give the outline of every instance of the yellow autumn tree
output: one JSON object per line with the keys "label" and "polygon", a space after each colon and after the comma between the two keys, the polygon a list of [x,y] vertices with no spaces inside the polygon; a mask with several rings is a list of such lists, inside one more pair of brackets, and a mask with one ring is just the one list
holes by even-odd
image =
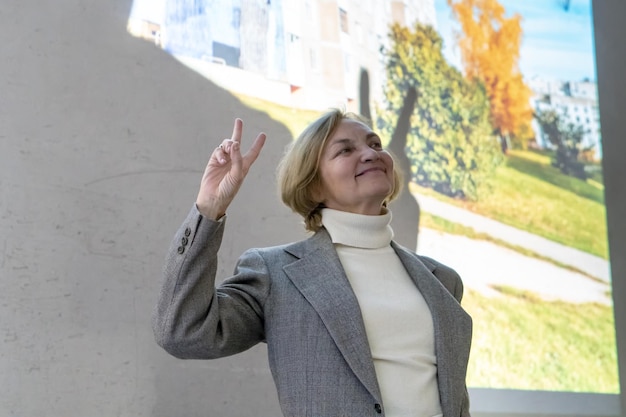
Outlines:
{"label": "yellow autumn tree", "polygon": [[462,32],[457,35],[466,77],[480,80],[485,86],[490,104],[491,121],[495,132],[501,139],[505,152],[511,141],[516,145],[525,148],[532,135],[531,124],[533,113],[530,103],[531,91],[524,81],[519,66],[520,48],[522,37],[521,17],[518,13],[510,17],[505,17],[505,8],[496,0],[447,0],[454,16],[460,24]]}

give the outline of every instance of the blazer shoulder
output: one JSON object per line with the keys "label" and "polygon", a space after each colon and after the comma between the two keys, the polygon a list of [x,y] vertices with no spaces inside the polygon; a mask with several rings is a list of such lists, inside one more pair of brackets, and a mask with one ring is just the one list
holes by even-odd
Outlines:
{"label": "blazer shoulder", "polygon": [[417,257],[430,269],[434,271],[437,270],[441,270],[442,273],[450,274],[458,276],[458,273],[452,268],[430,257],[416,254]]}
{"label": "blazer shoulder", "polygon": [[429,257],[420,255],[413,251],[393,241],[391,242],[392,246],[397,253],[415,260],[425,266],[460,303],[463,293],[463,284],[459,275],[454,269],[444,264]]}
{"label": "blazer shoulder", "polygon": [[302,258],[306,255],[322,247],[332,246],[332,243],[328,234],[325,229],[322,228],[310,236],[302,240],[272,247],[264,248],[262,252],[267,253],[281,254],[286,252],[297,258]]}
{"label": "blazer shoulder", "polygon": [[456,270],[438,261],[426,256],[418,255],[417,256],[432,272],[435,276],[448,290],[460,303],[464,290],[462,279]]}

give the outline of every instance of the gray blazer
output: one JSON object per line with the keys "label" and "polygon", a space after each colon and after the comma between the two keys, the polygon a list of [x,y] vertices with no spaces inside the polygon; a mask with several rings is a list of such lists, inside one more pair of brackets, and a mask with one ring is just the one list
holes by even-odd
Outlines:
{"label": "gray blazer", "polygon": [[[179,358],[208,359],[228,356],[245,350],[260,342],[267,342],[270,369],[275,382],[282,411],[287,417],[385,416],[384,408],[358,302],[346,277],[328,233],[323,229],[303,241],[276,247],[248,250],[239,258],[233,275],[215,289],[218,251],[224,230],[224,221],[213,221],[203,218],[194,206],[173,240],[164,270],[164,280],[153,318],[153,329],[157,342],[169,353]],[[463,284],[455,271],[431,259],[419,256],[392,241],[392,246],[429,306],[433,318],[439,392],[444,417],[469,416],[469,401],[465,381],[472,331],[471,317],[459,305],[463,292]]]}

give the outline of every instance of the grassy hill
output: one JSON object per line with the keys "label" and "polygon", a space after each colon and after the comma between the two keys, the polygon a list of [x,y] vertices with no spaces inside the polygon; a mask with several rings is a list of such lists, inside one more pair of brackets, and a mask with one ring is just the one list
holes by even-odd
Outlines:
{"label": "grassy hill", "polygon": [[490,193],[486,193],[480,201],[474,202],[452,199],[425,188],[414,185],[414,191],[435,197],[444,201],[512,226],[603,258],[608,260],[608,247],[603,185],[596,180],[583,181],[573,177],[563,175],[555,168],[550,165],[550,156],[548,152],[510,150],[504,164],[496,171],[493,187]]}

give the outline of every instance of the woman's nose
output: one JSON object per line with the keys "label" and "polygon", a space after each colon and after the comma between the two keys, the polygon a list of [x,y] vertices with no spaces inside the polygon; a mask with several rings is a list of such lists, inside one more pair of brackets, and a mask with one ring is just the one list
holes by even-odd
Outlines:
{"label": "woman's nose", "polygon": [[368,146],[365,146],[363,152],[362,150],[361,157],[362,161],[366,162],[369,161],[373,161],[377,160],[381,157],[380,156],[378,151]]}

